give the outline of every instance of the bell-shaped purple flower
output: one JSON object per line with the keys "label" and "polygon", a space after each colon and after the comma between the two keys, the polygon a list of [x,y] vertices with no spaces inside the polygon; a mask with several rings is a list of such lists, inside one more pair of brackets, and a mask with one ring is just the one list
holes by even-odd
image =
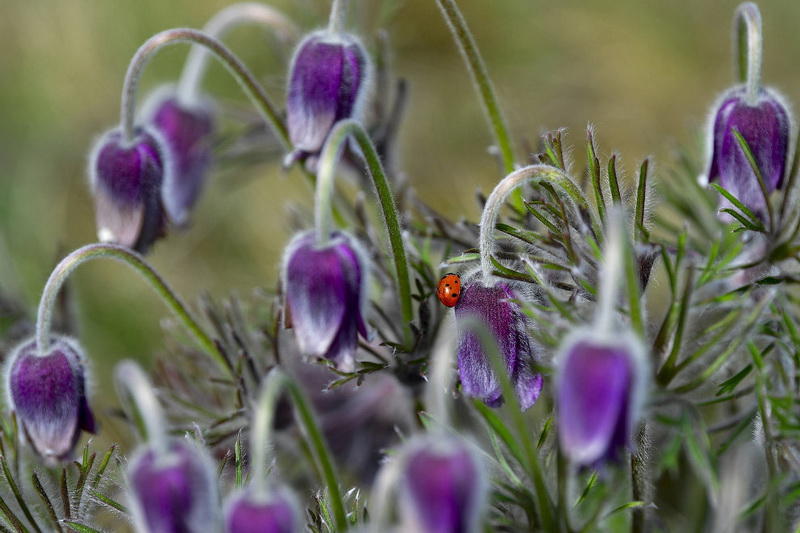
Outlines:
{"label": "bell-shaped purple flower", "polygon": [[213,464],[205,451],[187,440],[173,439],[168,442],[168,450],[162,451],[148,445],[143,447],[129,463],[127,473],[130,500],[137,532],[145,533],[198,533],[217,530],[219,526],[217,485]]}
{"label": "bell-shaped purple flower", "polygon": [[492,365],[477,335],[467,327],[462,326],[464,319],[471,317],[484,323],[493,335],[506,364],[511,382],[514,386],[522,408],[527,409],[535,403],[542,389],[542,376],[532,370],[531,365],[534,361],[532,341],[527,331],[529,324],[521,309],[513,300],[518,298],[510,283],[498,282],[491,286],[484,285],[476,276],[462,280],[461,296],[455,307],[456,322],[459,328],[458,369],[462,388],[466,395],[481,398],[488,406],[499,406],[503,402],[501,387],[492,369]]}
{"label": "bell-shaped purple flower", "polygon": [[319,152],[330,131],[337,121],[357,116],[364,94],[369,67],[367,55],[359,42],[352,35],[322,31],[311,34],[300,43],[292,61],[287,98],[287,123],[291,141],[297,151],[312,154]]}
{"label": "bell-shaped purple flower", "polygon": [[172,163],[163,147],[165,146],[158,133],[148,129],[139,130],[131,143],[126,143],[120,131],[116,129],[108,132],[98,140],[90,155],[89,169],[92,190],[95,198],[97,229],[99,241],[119,244],[144,253],[149,249],[153,242],[164,234],[165,220],[161,197],[161,186],[165,176],[171,173]]}
{"label": "bell-shaped purple flower", "polygon": [[468,443],[458,438],[426,435],[408,443],[408,447],[402,458],[400,514],[404,521],[403,531],[413,531],[417,533],[466,533],[478,531],[486,497],[486,487],[484,465]]}
{"label": "bell-shaped purple flower", "polygon": [[316,244],[314,232],[305,232],[294,238],[287,247],[284,257],[282,276],[287,308],[300,351],[306,356],[323,357],[332,361],[342,370],[350,370],[353,366],[353,357],[357,348],[358,334],[367,337],[366,325],[363,318],[366,299],[367,264],[366,256],[353,238],[344,233],[333,234],[329,243],[321,247]]}
{"label": "bell-shaped purple flower", "polygon": [[49,463],[69,459],[82,430],[95,433],[95,419],[87,401],[86,386],[86,370],[80,350],[73,342],[63,338],[55,338],[48,348],[48,352],[42,355],[37,352],[35,340],[28,340],[17,347],[11,354],[5,367],[5,385],[8,405],[16,415],[21,428],[34,450]]}
{"label": "bell-shaped purple flower", "polygon": [[162,187],[162,201],[167,214],[172,222],[178,225],[185,224],[201,192],[207,177],[212,160],[212,138],[214,130],[214,116],[210,106],[202,102],[187,104],[179,100],[172,91],[161,90],[153,94],[152,100],[145,105],[149,122],[161,135],[165,142],[174,166],[173,171],[165,175]]}
{"label": "bell-shaped purple flower", "polygon": [[290,533],[301,531],[304,527],[299,510],[299,506],[294,495],[287,489],[270,490],[262,494],[255,494],[253,489],[249,488],[233,496],[227,504],[225,514],[225,533]]}
{"label": "bell-shaped purple flower", "polygon": [[710,156],[707,178],[709,182],[716,182],[730,192],[749,208],[763,217],[766,211],[763,195],[757,178],[734,134],[734,130],[738,131],[748,144],[764,180],[768,193],[782,188],[790,164],[791,138],[793,125],[788,106],[778,94],[768,89],[761,89],[755,102],[751,103],[746,100],[745,89],[740,86],[725,93],[715,106],[709,127]]}
{"label": "bell-shaped purple flower", "polygon": [[619,458],[624,449],[632,446],[632,434],[639,417],[646,390],[647,376],[646,361],[638,342],[622,335],[610,341],[593,339],[593,334],[578,335],[567,342],[557,358],[556,401],[559,439],[562,450],[573,463],[588,466]]}

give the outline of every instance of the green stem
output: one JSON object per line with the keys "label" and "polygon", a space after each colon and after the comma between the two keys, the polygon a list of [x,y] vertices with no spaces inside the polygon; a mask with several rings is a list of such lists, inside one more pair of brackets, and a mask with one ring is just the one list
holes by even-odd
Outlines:
{"label": "green stem", "polygon": [[379,156],[369,136],[360,123],[354,120],[346,120],[338,122],[329,135],[319,159],[315,204],[315,221],[317,241],[318,245],[323,246],[329,241],[331,233],[331,208],[336,166],[348,138],[353,137],[363,152],[369,173],[377,193],[390,243],[395,265],[397,286],[404,325],[405,344],[410,344],[411,340],[410,324],[413,319],[413,314],[409,270],[402,236],[397,208]]}
{"label": "green stem", "polygon": [[90,244],[76,250],[69,254],[55,267],[46,284],[42,294],[37,314],[36,335],[36,343],[39,353],[46,354],[49,346],[52,314],[60,288],[72,272],[83,263],[98,258],[109,258],[127,265],[141,275],[175,314],[199,344],[228,376],[235,377],[227,360],[219,350],[214,342],[203,330],[190,313],[186,306],[152,266],[147,263],[141,255],[121,246],[110,244]]}
{"label": "green stem", "polygon": [[343,31],[347,18],[348,0],[332,0],[328,29],[332,33],[339,33]]}
{"label": "green stem", "polygon": [[763,48],[761,15],[758,6],[752,2],[745,2],[738,7],[734,17],[735,41],[737,50],[738,72],[739,81],[745,83],[746,93],[746,99],[749,105],[753,105],[757,102],[760,85]]}
{"label": "green stem", "polygon": [[127,360],[119,363],[115,370],[115,378],[118,394],[121,398],[125,395],[133,402],[135,410],[131,415],[135,422],[139,422],[141,434],[160,455],[166,455],[169,450],[165,419],[161,408],[149,379],[140,366],[133,361]]}

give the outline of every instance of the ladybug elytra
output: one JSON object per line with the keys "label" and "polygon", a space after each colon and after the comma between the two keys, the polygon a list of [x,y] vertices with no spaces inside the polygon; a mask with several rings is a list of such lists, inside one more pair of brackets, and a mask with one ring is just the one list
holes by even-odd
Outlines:
{"label": "ladybug elytra", "polygon": [[438,285],[437,292],[437,297],[442,304],[448,307],[454,307],[458,302],[461,292],[461,283],[460,276],[454,273],[446,273],[441,279]]}

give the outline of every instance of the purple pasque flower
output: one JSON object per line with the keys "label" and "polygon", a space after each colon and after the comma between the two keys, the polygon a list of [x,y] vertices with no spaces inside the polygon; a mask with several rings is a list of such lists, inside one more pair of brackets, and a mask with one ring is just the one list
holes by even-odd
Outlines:
{"label": "purple pasque flower", "polygon": [[477,274],[463,278],[460,298],[455,307],[455,317],[459,331],[458,368],[461,385],[466,395],[480,398],[488,405],[494,407],[501,405],[503,401],[501,387],[492,369],[492,365],[476,333],[463,325],[466,318],[474,318],[485,324],[496,340],[498,348],[506,363],[510,379],[518,396],[522,409],[527,409],[535,403],[541,391],[543,382],[541,374],[535,373],[531,367],[535,359],[533,343],[528,333],[529,322],[519,306],[513,300],[518,298],[515,288],[508,281],[498,281],[491,285],[484,284]]}
{"label": "purple pasque flower", "polygon": [[62,337],[53,338],[46,354],[38,354],[35,339],[28,340],[19,345],[11,352],[5,368],[5,386],[7,397],[7,404],[14,413],[24,434],[36,453],[50,463],[69,460],[82,430],[94,433],[96,428],[95,419],[87,401],[86,370],[84,359],[78,346],[72,341]]}
{"label": "purple pasque flower", "polygon": [[203,101],[184,102],[178,99],[174,91],[167,89],[155,91],[145,105],[145,113],[151,126],[161,134],[174,165],[173,171],[165,176],[161,190],[162,201],[167,214],[172,222],[178,225],[183,225],[187,223],[190,213],[202,191],[212,162],[212,143],[215,124],[212,106]]}
{"label": "purple pasque flower", "polygon": [[308,154],[314,154],[320,151],[330,131],[336,122],[358,115],[364,96],[369,75],[369,64],[368,57],[362,46],[354,36],[345,33],[323,31],[310,34],[300,43],[292,61],[287,96],[287,124],[291,141],[297,151]]}
{"label": "purple pasque flower", "polygon": [[300,507],[294,494],[288,488],[270,489],[258,495],[252,487],[235,494],[226,504],[225,515],[225,533],[290,533],[301,531],[304,525],[299,511]]}
{"label": "purple pasque flower", "polygon": [[580,331],[567,339],[556,359],[556,403],[559,439],[562,450],[573,463],[580,465],[592,465],[619,458],[624,449],[632,446],[634,429],[638,421],[646,394],[648,370],[643,348],[631,334],[622,334],[608,337],[588,331]]}
{"label": "purple pasque flower", "polygon": [[171,174],[172,164],[160,134],[148,128],[139,128],[132,142],[126,142],[119,128],[109,131],[96,142],[90,156],[89,169],[91,187],[95,200],[98,239],[102,242],[111,242],[145,253],[156,240],[164,235],[165,220],[161,197],[161,184]]}
{"label": "purple pasque flower", "polygon": [[299,234],[290,242],[284,254],[282,274],[287,309],[299,348],[304,355],[324,358],[334,362],[339,369],[347,371],[353,369],[353,357],[357,349],[358,335],[367,336],[364,312],[366,302],[367,262],[366,256],[354,238],[343,232],[333,233],[328,244],[318,246],[313,230]]}
{"label": "purple pasque flower", "polygon": [[469,443],[458,437],[425,435],[408,442],[402,456],[400,511],[404,523],[401,531],[413,531],[417,533],[466,533],[479,531],[481,515],[485,505],[487,488],[484,465]]}
{"label": "purple pasque flower", "polygon": [[217,482],[212,461],[205,451],[192,442],[182,439],[172,439],[167,442],[168,449],[164,451],[145,444],[128,464],[127,473],[129,496],[136,528],[141,533],[198,533],[217,530],[219,524]]}
{"label": "purple pasque flower", "polygon": [[709,146],[710,150],[707,178],[709,182],[716,182],[735,196],[746,206],[763,217],[766,211],[763,195],[756,176],[734,134],[734,130],[738,131],[748,144],[764,180],[768,192],[781,189],[788,171],[794,126],[788,106],[780,95],[769,89],[760,89],[757,100],[752,103],[747,101],[744,87],[737,87],[725,93],[714,106],[709,125]]}

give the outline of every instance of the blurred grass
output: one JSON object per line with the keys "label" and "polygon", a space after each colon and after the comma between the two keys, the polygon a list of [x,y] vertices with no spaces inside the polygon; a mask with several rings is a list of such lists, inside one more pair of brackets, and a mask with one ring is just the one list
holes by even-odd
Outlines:
{"label": "blurred grass", "polygon": [[[667,163],[673,145],[690,142],[717,93],[729,86],[733,76],[730,29],[735,1],[596,0],[592,1],[461,0],[461,5],[481,47],[518,145],[525,139],[533,143],[543,130],[567,127],[579,168],[583,168],[583,132],[587,121],[597,125],[602,153],[618,150],[631,171],[644,156],[656,155],[656,170]],[[4,0],[0,5],[0,249],[0,289],[19,297],[32,311],[51,267],[64,252],[95,239],[92,205],[85,178],[85,155],[93,138],[118,121],[119,92],[127,63],[137,46],[155,32],[174,26],[199,26],[226,2],[203,0],[138,0]],[[432,0],[402,1],[388,27],[395,50],[395,72],[411,81],[411,98],[401,137],[401,165],[423,197],[453,216],[479,217],[472,197],[476,187],[488,192],[499,177],[497,165],[484,151],[490,139],[465,69]],[[217,296],[273,285],[287,233],[286,206],[292,202],[310,206],[310,192],[298,174],[285,175],[273,164],[251,169],[255,179],[213,179],[196,212],[194,227],[157,244],[150,260],[188,301],[205,291]],[[74,279],[81,339],[94,362],[100,391],[109,391],[111,365],[121,357],[145,358],[161,341],[159,319],[168,313],[135,275],[113,264],[93,264],[82,269]],[[761,2],[765,32],[765,79],[795,101],[800,95],[798,69],[800,2],[774,0]],[[285,54],[274,51],[258,29],[241,27],[227,40],[280,100],[285,79]],[[182,45],[166,51],[150,65],[142,85],[147,89],[176,78],[188,48]],[[325,0],[274,1],[307,29],[325,22]],[[206,87],[213,94],[244,101],[234,82],[216,65],[209,70]],[[353,0],[364,23],[375,0]]]}

